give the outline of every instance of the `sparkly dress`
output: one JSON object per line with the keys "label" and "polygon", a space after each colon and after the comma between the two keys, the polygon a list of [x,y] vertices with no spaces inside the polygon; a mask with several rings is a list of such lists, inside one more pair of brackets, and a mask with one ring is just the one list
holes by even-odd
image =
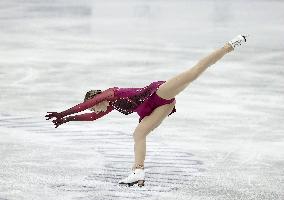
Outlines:
{"label": "sparkly dress", "polygon": [[[113,101],[112,104],[113,108],[126,115],[135,112],[140,116],[139,123],[146,116],[150,115],[153,110],[158,107],[162,105],[171,103],[171,102],[175,101],[175,99],[167,100],[160,97],[156,94],[156,92],[160,85],[164,83],[166,81],[156,81],[148,85],[143,88],[116,88],[115,92],[115,96],[118,96],[119,98]],[[169,115],[170,115],[176,111],[175,106],[172,111]]]}
{"label": "sparkly dress", "polygon": [[[167,100],[162,98],[157,95],[156,92],[160,85],[166,81],[156,81],[142,88],[121,88],[117,87],[109,88],[101,93],[96,95],[95,97],[77,105],[71,108],[60,113],[62,117],[88,109],[101,102],[106,100],[110,102],[109,106],[107,107],[106,111],[102,111],[98,113],[93,112],[79,115],[68,116],[65,120],[68,121],[91,121],[100,118],[115,109],[116,110],[126,115],[136,112],[140,116],[139,123],[145,116],[150,115],[153,110],[161,105],[168,104],[176,100],[175,99]],[[169,116],[176,111],[175,106]]]}

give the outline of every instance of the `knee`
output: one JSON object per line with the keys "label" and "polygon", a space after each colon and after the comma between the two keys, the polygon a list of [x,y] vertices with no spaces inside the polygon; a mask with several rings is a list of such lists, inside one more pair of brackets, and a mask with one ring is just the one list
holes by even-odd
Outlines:
{"label": "knee", "polygon": [[146,139],[147,133],[143,132],[139,132],[135,131],[133,134],[133,138],[135,142],[136,142]]}

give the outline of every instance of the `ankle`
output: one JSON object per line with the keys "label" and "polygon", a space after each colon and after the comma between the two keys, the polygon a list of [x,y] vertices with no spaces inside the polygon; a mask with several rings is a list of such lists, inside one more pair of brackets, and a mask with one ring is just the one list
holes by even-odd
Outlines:
{"label": "ankle", "polygon": [[139,164],[135,164],[132,168],[133,172],[135,169],[144,169],[144,165]]}
{"label": "ankle", "polygon": [[234,49],[227,41],[227,44],[226,42],[222,48],[225,49],[226,53],[228,53],[234,50]]}

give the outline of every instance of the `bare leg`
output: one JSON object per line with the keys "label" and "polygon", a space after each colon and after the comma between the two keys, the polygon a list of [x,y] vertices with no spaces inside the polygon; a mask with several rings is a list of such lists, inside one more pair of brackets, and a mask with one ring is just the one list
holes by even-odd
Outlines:
{"label": "bare leg", "polygon": [[[170,79],[159,87],[157,94],[161,97],[167,99],[172,99],[181,91],[192,81],[198,77],[206,68],[213,64],[220,59],[227,53],[233,50],[230,44],[225,44],[224,47],[218,49],[202,59],[192,68],[183,72],[180,74]],[[173,108],[175,103],[170,103],[172,104],[167,104],[159,107],[154,110],[150,115],[143,118],[143,119],[136,128],[133,135],[135,144],[134,145],[135,158],[135,162],[132,169],[139,168],[144,168],[144,163],[146,152],[146,136],[154,129],[159,126],[163,119],[170,113]]]}
{"label": "bare leg", "polygon": [[144,162],[146,154],[146,136],[152,131],[159,126],[172,110],[175,105],[175,101],[171,103],[160,106],[153,111],[150,115],[143,118],[136,128],[133,134],[134,142],[135,142],[134,146],[135,158],[135,162],[132,168],[133,170],[136,168],[144,168]]}
{"label": "bare leg", "polygon": [[135,161],[132,168],[133,170],[137,168],[144,168],[144,162],[146,154],[146,137],[143,137],[145,136],[139,138],[139,137],[137,134],[136,137],[134,139],[134,149],[135,157]]}
{"label": "bare leg", "polygon": [[199,60],[197,64],[191,68],[175,76],[168,80],[159,87],[156,93],[162,98],[167,99],[171,99],[173,98],[182,91],[189,85],[189,83],[196,79],[197,77],[211,65],[212,65],[222,58],[224,55],[232,51],[233,49],[231,45],[227,43],[223,46],[223,47],[219,48],[200,60]]}

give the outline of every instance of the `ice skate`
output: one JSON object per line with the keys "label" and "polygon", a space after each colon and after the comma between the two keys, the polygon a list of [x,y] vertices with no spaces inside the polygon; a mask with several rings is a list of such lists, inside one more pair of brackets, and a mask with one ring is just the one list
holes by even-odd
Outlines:
{"label": "ice skate", "polygon": [[247,41],[247,37],[250,35],[247,34],[241,34],[237,36],[228,42],[233,48],[234,49],[237,47],[241,46],[241,45]]}
{"label": "ice skate", "polygon": [[134,184],[138,184],[139,188],[140,187],[144,186],[145,178],[145,174],[144,169],[135,169],[133,172],[133,169],[129,176],[119,181],[119,182],[120,185],[124,185],[133,186]]}

